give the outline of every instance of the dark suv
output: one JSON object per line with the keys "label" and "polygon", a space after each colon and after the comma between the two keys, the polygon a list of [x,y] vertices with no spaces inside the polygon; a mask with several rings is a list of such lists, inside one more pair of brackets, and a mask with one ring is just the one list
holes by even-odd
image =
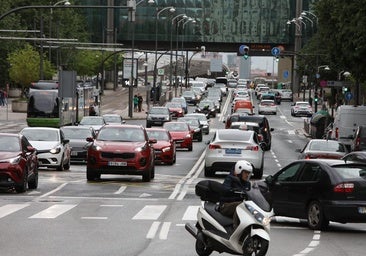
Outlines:
{"label": "dark suv", "polygon": [[172,117],[168,108],[166,107],[153,107],[147,112],[146,123],[146,127],[149,128],[154,125],[161,126],[166,122],[168,122],[172,120]]}
{"label": "dark suv", "polygon": [[271,148],[271,131],[275,130],[272,128],[270,128],[268,119],[263,115],[249,115],[242,113],[235,113],[227,117],[226,121],[224,121],[226,129],[230,128],[232,123],[235,122],[251,122],[258,123],[259,126],[259,130],[258,134],[262,135],[263,139],[263,141],[266,145],[265,146],[265,150],[270,150]]}

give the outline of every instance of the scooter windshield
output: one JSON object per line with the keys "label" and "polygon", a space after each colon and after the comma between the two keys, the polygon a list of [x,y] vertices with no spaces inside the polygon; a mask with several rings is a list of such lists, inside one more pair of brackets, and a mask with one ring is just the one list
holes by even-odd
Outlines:
{"label": "scooter windshield", "polygon": [[248,195],[248,200],[252,200],[254,202],[262,209],[267,212],[271,211],[271,207],[270,205],[261,192],[258,186],[259,185],[253,184],[250,190],[248,191],[246,191],[247,197]]}

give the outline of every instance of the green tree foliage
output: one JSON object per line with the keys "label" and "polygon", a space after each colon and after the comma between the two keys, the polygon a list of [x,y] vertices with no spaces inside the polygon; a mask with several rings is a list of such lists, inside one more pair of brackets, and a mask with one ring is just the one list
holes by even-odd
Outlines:
{"label": "green tree foliage", "polygon": [[[25,87],[31,85],[31,82],[38,81],[40,77],[40,55],[38,51],[34,50],[31,45],[27,44],[24,48],[10,53],[7,59],[10,65],[9,72],[9,76],[11,80],[18,84],[22,87],[23,91]],[[52,67],[51,63],[47,60],[44,60],[43,64],[45,79],[51,79],[55,71]]]}

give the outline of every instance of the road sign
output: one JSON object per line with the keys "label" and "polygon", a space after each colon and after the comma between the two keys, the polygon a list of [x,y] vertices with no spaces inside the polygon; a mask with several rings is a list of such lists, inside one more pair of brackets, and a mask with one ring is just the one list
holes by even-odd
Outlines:
{"label": "road sign", "polygon": [[287,70],[286,69],[283,73],[283,78],[287,79],[289,76],[289,71]]}
{"label": "road sign", "polygon": [[274,56],[278,56],[280,53],[280,49],[277,47],[273,47],[271,51],[272,55]]}
{"label": "road sign", "polygon": [[353,94],[351,92],[347,92],[345,95],[345,99],[349,101],[350,100],[353,98]]}
{"label": "road sign", "polygon": [[321,80],[320,83],[321,88],[322,87],[326,87],[327,85],[327,81],[325,80]]}
{"label": "road sign", "polygon": [[158,75],[160,76],[164,75],[164,69],[158,69]]}

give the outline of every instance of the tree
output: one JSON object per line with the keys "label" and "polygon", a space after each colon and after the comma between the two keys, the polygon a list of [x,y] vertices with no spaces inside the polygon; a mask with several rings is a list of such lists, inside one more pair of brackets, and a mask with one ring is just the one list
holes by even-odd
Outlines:
{"label": "tree", "polygon": [[[9,54],[7,60],[10,63],[9,74],[10,79],[21,86],[23,93],[25,88],[31,84],[31,82],[38,81],[40,76],[40,54],[34,50],[32,46],[27,43],[24,48],[15,51]],[[55,71],[51,64],[48,60],[44,60],[44,74],[46,79],[51,79]]]}

